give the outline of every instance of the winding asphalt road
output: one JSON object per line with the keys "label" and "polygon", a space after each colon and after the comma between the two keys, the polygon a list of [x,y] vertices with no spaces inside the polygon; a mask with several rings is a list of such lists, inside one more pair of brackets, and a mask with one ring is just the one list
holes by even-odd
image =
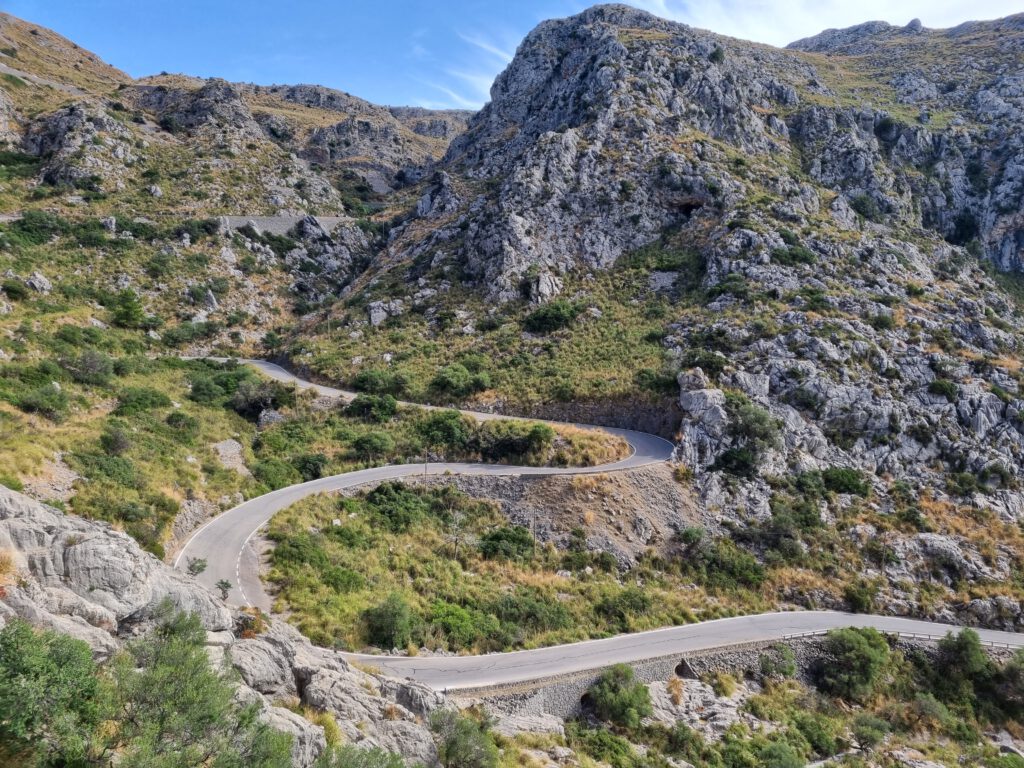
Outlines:
{"label": "winding asphalt road", "polygon": [[[902,635],[938,637],[960,628],[950,625],[895,617],[815,611],[792,611],[738,617],[526,651],[475,656],[401,657],[345,653],[345,657],[371,665],[390,676],[413,679],[437,689],[455,690],[519,683],[602,668],[615,663],[629,663],[743,643],[778,640],[797,635],[818,634],[837,627],[864,626]],[[175,561],[175,567],[186,567],[189,558],[204,558],[209,565],[198,580],[212,588],[221,578],[234,584],[228,602],[270,610],[271,602],[259,579],[259,556],[251,545],[252,538],[275,514],[309,495],[418,474],[541,475],[598,473],[663,462],[671,456],[673,445],[659,437],[635,431],[605,428],[627,440],[634,452],[627,458],[607,465],[585,468],[520,467],[471,463],[452,463],[391,465],[346,473],[284,488],[247,501],[215,518],[192,534]],[[257,360],[242,360],[271,378],[334,398],[354,398],[355,393],[307,382],[274,364]],[[983,642],[1014,648],[1024,647],[1024,634],[980,629]],[[506,417],[493,414],[465,412],[481,421]]]}
{"label": "winding asphalt road", "polygon": [[[258,607],[269,613],[272,604],[260,580],[260,558],[252,543],[254,536],[275,514],[308,496],[407,476],[452,474],[501,476],[520,475],[565,475],[590,474],[638,467],[666,461],[671,456],[674,446],[666,440],[646,433],[604,427],[607,432],[623,437],[633,449],[628,457],[616,462],[593,467],[576,468],[525,467],[477,463],[444,463],[388,465],[326,477],[280,489],[245,502],[225,512],[198,529],[187,541],[175,560],[175,567],[185,568],[191,558],[207,560],[207,568],[197,579],[212,589],[221,579],[233,583],[227,602],[237,605]],[[301,389],[312,389],[324,396],[350,400],[356,393],[316,384],[300,379],[280,366],[262,360],[240,360],[275,380],[292,384]],[[468,415],[481,421],[509,418],[503,415],[464,411]]]}

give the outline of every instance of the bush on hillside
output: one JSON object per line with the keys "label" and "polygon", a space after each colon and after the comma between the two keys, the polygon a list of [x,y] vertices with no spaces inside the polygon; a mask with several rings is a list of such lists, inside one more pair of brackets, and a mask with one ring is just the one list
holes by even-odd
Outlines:
{"label": "bush on hillside", "polygon": [[639,727],[642,719],[651,715],[653,711],[647,687],[636,680],[633,669],[621,663],[604,671],[597,682],[589,689],[589,696],[595,713],[598,717],[621,727],[633,729]]}
{"label": "bush on hillside", "polygon": [[872,696],[880,684],[889,662],[890,650],[885,638],[876,630],[869,628],[843,628],[829,631],[824,647],[827,654],[818,686],[829,694],[852,701],[863,702]]}
{"label": "bush on hillside", "polygon": [[573,323],[580,313],[580,308],[565,299],[558,299],[542,306],[527,315],[524,321],[524,328],[531,333],[545,334],[569,327]]}
{"label": "bush on hillside", "polygon": [[376,606],[363,612],[363,619],[366,629],[366,640],[372,645],[386,650],[394,648],[404,648],[412,642],[417,623],[415,615],[409,605],[400,595],[393,593]]}

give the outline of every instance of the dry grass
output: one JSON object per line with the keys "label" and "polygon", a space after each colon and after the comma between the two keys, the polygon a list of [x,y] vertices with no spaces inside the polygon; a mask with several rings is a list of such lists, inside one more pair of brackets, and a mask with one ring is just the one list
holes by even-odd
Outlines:
{"label": "dry grass", "polygon": [[8,550],[0,550],[0,586],[13,583],[16,572],[16,562],[14,557],[14,553]]}
{"label": "dry grass", "polygon": [[679,706],[682,704],[684,689],[684,683],[682,679],[678,677],[672,677],[667,684],[667,690],[674,705]]}
{"label": "dry grass", "polygon": [[382,675],[381,669],[375,665],[370,664],[354,660],[348,662],[352,667],[366,674],[378,676]]}
{"label": "dry grass", "polygon": [[[622,438],[602,430],[584,429],[570,426],[558,425],[554,427],[558,436],[554,445],[554,451],[557,462],[577,466],[595,466],[620,460],[629,456],[630,448],[627,442]],[[561,455],[564,460],[558,460]]]}

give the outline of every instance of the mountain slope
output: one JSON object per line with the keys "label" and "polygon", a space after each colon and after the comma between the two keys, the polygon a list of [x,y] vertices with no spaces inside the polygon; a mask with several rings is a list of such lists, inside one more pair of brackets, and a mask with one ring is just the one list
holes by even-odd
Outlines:
{"label": "mountain slope", "polygon": [[[476,405],[648,425],[679,412],[678,457],[716,528],[775,566],[778,593],[807,604],[845,605],[852,572],[890,611],[936,615],[925,594],[935,588],[955,611],[1022,621],[1014,575],[1024,562],[1017,534],[1024,435],[1018,276],[992,271],[1019,265],[1021,124],[1014,82],[1024,64],[1020,19],[984,22],[947,32],[869,26],[780,50],[693,30],[623,6],[600,6],[568,19],[545,22],[527,37],[493,88],[493,98],[455,141],[425,193],[331,318],[338,330],[324,333],[323,316],[304,326],[290,350],[333,379],[353,380],[366,366],[391,370],[416,398],[450,398],[434,376],[479,354],[490,360],[491,390],[474,395]],[[896,69],[934,78],[912,106],[909,81],[891,82]],[[815,588],[790,588],[794,568]],[[1012,611],[991,607],[1009,595]],[[678,386],[675,408],[663,399]]]}

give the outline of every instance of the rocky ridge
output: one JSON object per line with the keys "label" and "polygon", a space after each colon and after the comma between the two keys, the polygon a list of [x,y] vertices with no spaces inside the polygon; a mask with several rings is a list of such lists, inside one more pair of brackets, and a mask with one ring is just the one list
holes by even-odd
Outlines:
{"label": "rocky ridge", "polygon": [[[520,296],[521,280],[548,273],[536,298],[549,299],[560,274],[577,269],[606,269],[631,250],[656,240],[668,227],[699,233],[751,194],[733,151],[777,167],[773,192],[799,211],[823,190],[834,191],[881,223],[926,228],[962,246],[976,239],[983,254],[1004,269],[1016,269],[1020,247],[1021,157],[1018,137],[1021,16],[943,31],[868,25],[800,41],[784,51],[726,38],[666,21],[626,6],[598,6],[570,19],[543,22],[525,39],[512,63],[493,84],[492,99],[451,146],[441,166],[459,180],[465,198],[440,227],[392,246],[399,257],[452,257],[503,301]],[[858,66],[883,82],[857,107],[847,106],[841,68]],[[974,57],[985,53],[997,62],[996,74],[986,81],[973,70]],[[946,50],[941,62],[924,56],[929,47]],[[852,63],[868,45],[876,54]],[[791,157],[799,158],[799,172],[788,164]]]}

